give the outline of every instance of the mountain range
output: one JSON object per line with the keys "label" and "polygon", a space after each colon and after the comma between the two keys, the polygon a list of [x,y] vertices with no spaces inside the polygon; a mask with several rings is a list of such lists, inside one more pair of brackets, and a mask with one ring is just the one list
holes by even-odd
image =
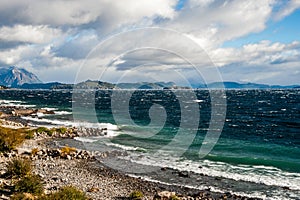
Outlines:
{"label": "mountain range", "polygon": [[[24,69],[18,68],[14,66],[9,67],[0,67],[0,86],[16,88],[25,89],[72,89],[74,86],[78,89],[138,89],[188,89],[191,87],[184,87],[176,85],[174,82],[157,82],[153,83],[147,82],[127,83],[123,83],[115,84],[101,81],[97,81],[89,80],[75,84],[77,85],[56,82],[46,83],[42,83],[37,76],[30,72]],[[282,85],[271,85],[252,83],[223,82],[213,82],[215,83],[203,84],[193,84],[192,87],[195,88],[215,88],[238,89],[279,89],[300,88],[300,86],[298,85],[280,86]]]}
{"label": "mountain range", "polygon": [[24,84],[25,83],[41,83],[41,82],[37,76],[30,72],[24,69],[15,67],[16,66],[12,66],[8,67],[1,67],[0,70],[0,85],[6,86],[9,87],[18,87]]}

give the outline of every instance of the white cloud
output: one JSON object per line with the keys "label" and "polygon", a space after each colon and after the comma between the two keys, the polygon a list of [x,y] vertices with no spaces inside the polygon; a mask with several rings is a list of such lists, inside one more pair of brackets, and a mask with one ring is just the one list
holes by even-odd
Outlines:
{"label": "white cloud", "polygon": [[24,46],[18,46],[17,48],[13,49],[6,50],[0,51],[0,62],[4,63],[8,65],[13,65],[23,60],[31,59],[37,55],[37,49],[36,49],[32,46],[26,45],[22,45]]}
{"label": "white cloud", "polygon": [[8,26],[4,26],[0,28],[0,40],[5,41],[13,41],[29,43],[45,43],[49,42],[63,33],[61,31],[60,29],[49,28],[48,26],[42,25],[37,26],[27,25],[15,25],[11,27]]}
{"label": "white cloud", "polygon": [[[224,42],[246,36],[251,33],[258,33],[266,28],[266,24],[273,17],[278,20],[288,15],[300,6],[300,0],[289,1],[280,4],[278,0],[262,0],[258,1],[246,0],[242,1],[238,0],[219,1],[215,0],[188,0],[181,10],[175,10],[176,0],[125,0],[88,0],[84,1],[78,0],[69,1],[63,0],[11,0],[9,1],[0,1],[0,62],[9,65],[18,65],[29,68],[39,74],[43,80],[50,81],[51,77],[56,80],[60,77],[71,80],[79,66],[88,53],[98,44],[113,34],[128,30],[150,26],[162,27],[168,29],[174,29],[191,39],[203,48],[228,78],[232,74],[240,74],[243,81],[248,79],[241,74],[250,72],[248,78],[268,77],[262,69],[274,70],[269,75],[270,79],[278,76],[278,72],[285,73],[280,67],[292,66],[295,71],[300,70],[295,63],[299,63],[300,58],[299,51],[300,46],[298,41],[288,44],[266,41],[244,45],[240,48],[219,48]],[[146,32],[140,37],[128,37],[120,40],[112,47],[107,44],[109,48],[101,54],[102,62],[92,57],[85,61],[91,65],[98,66],[108,59],[113,58],[123,53],[124,47],[133,48],[136,41],[142,37],[148,47],[160,46],[163,42],[170,42],[165,47],[179,51],[181,46],[187,54],[194,55],[193,47],[185,45],[186,42],[175,37],[166,39],[166,35]],[[140,51],[123,56],[116,60],[113,73],[110,77],[115,78],[116,74],[136,66],[156,62],[174,69],[184,68],[186,62],[173,55],[156,51]],[[153,64],[151,72],[153,76],[155,71],[159,71],[159,66]],[[279,3],[281,7],[274,15],[274,10]],[[201,61],[200,55],[194,61]]]}
{"label": "white cloud", "polygon": [[282,7],[284,8],[279,9],[274,15],[274,19],[276,20],[280,20],[289,15],[297,9],[299,9],[300,7],[300,1],[298,0],[290,0]]}
{"label": "white cloud", "polygon": [[196,38],[204,48],[214,48],[226,41],[244,36],[250,33],[262,31],[266,27],[266,23],[272,14],[272,7],[274,3],[274,0],[265,0],[257,1],[245,0],[243,1],[237,0],[223,2],[219,1],[199,1],[201,6],[198,6],[193,2],[190,7],[182,10],[170,24],[169,27],[182,31]]}
{"label": "white cloud", "polygon": [[234,63],[239,63],[242,65],[262,65],[277,64],[293,62],[300,62],[300,42],[296,41],[289,44],[284,44],[277,42],[273,43],[270,41],[265,40],[258,43],[248,44],[244,45],[240,48],[219,48],[214,50],[209,53],[214,63],[219,66],[225,66]]}
{"label": "white cloud", "polygon": [[12,23],[43,24],[47,24],[55,26],[58,25],[80,25],[92,23],[96,23],[103,28],[111,25],[115,28],[125,24],[135,23],[140,20],[146,17],[151,17],[160,16],[166,18],[172,18],[174,14],[174,7],[177,1],[173,0],[162,0],[142,1],[128,0],[124,1],[114,0],[85,0],[84,2],[80,0],[67,1],[63,0],[25,0],[21,1],[17,0],[12,0],[10,1],[0,1],[0,19],[3,19],[2,23]]}

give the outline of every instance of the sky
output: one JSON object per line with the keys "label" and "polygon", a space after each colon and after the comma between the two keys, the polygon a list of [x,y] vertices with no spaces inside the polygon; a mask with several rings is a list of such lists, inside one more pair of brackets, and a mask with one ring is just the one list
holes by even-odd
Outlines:
{"label": "sky", "polygon": [[44,82],[50,82],[57,81],[71,83],[89,79],[116,82],[157,81],[173,81],[180,84],[195,84],[203,82],[230,81],[245,83],[249,82],[287,85],[300,84],[300,0],[262,0],[258,1],[248,0],[110,0],[10,0],[0,0],[0,67],[15,66],[26,69],[34,73]]}

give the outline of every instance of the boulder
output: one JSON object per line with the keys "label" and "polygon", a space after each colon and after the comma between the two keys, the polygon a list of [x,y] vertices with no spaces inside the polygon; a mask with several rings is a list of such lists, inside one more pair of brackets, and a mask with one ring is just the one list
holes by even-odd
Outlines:
{"label": "boulder", "polygon": [[176,194],[175,192],[165,191],[160,191],[162,192],[157,192],[154,197],[154,200],[169,200],[171,197],[176,195]]}
{"label": "boulder", "polygon": [[189,172],[185,171],[179,171],[178,174],[179,177],[189,178],[190,175]]}

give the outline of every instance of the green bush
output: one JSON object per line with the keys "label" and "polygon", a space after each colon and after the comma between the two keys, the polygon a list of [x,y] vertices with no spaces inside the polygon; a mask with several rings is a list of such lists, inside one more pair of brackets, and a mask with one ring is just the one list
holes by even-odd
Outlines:
{"label": "green bush", "polygon": [[44,189],[43,188],[42,182],[39,176],[35,175],[29,175],[24,177],[16,183],[15,187],[15,191],[18,192],[28,193],[38,195],[42,194]]}
{"label": "green bush", "polygon": [[19,145],[25,140],[25,130],[23,129],[13,129],[2,127],[0,127],[0,152],[10,151],[14,149]]}
{"label": "green bush", "polygon": [[59,133],[61,134],[65,134],[67,132],[67,128],[65,127],[61,127],[59,128],[55,128],[54,130]]}
{"label": "green bush", "polygon": [[177,195],[172,195],[170,198],[170,200],[179,200],[179,197],[175,196]]}
{"label": "green bush", "polygon": [[46,196],[41,197],[39,200],[86,200],[90,199],[85,195],[85,193],[72,186],[66,186],[62,188],[57,192],[53,193]]}
{"label": "green bush", "polygon": [[48,136],[52,136],[53,135],[53,131],[45,127],[38,127],[36,130],[36,132],[42,134],[42,133],[46,133]]}
{"label": "green bush", "polygon": [[31,165],[31,161],[27,159],[15,158],[13,159],[7,163],[7,173],[12,177],[17,177],[17,178],[26,176],[27,175],[30,173],[32,167]]}
{"label": "green bush", "polygon": [[132,192],[129,196],[130,199],[134,200],[138,200],[142,199],[144,195],[143,194],[141,191],[136,191]]}
{"label": "green bush", "polygon": [[34,130],[27,130],[26,133],[25,139],[34,139]]}

